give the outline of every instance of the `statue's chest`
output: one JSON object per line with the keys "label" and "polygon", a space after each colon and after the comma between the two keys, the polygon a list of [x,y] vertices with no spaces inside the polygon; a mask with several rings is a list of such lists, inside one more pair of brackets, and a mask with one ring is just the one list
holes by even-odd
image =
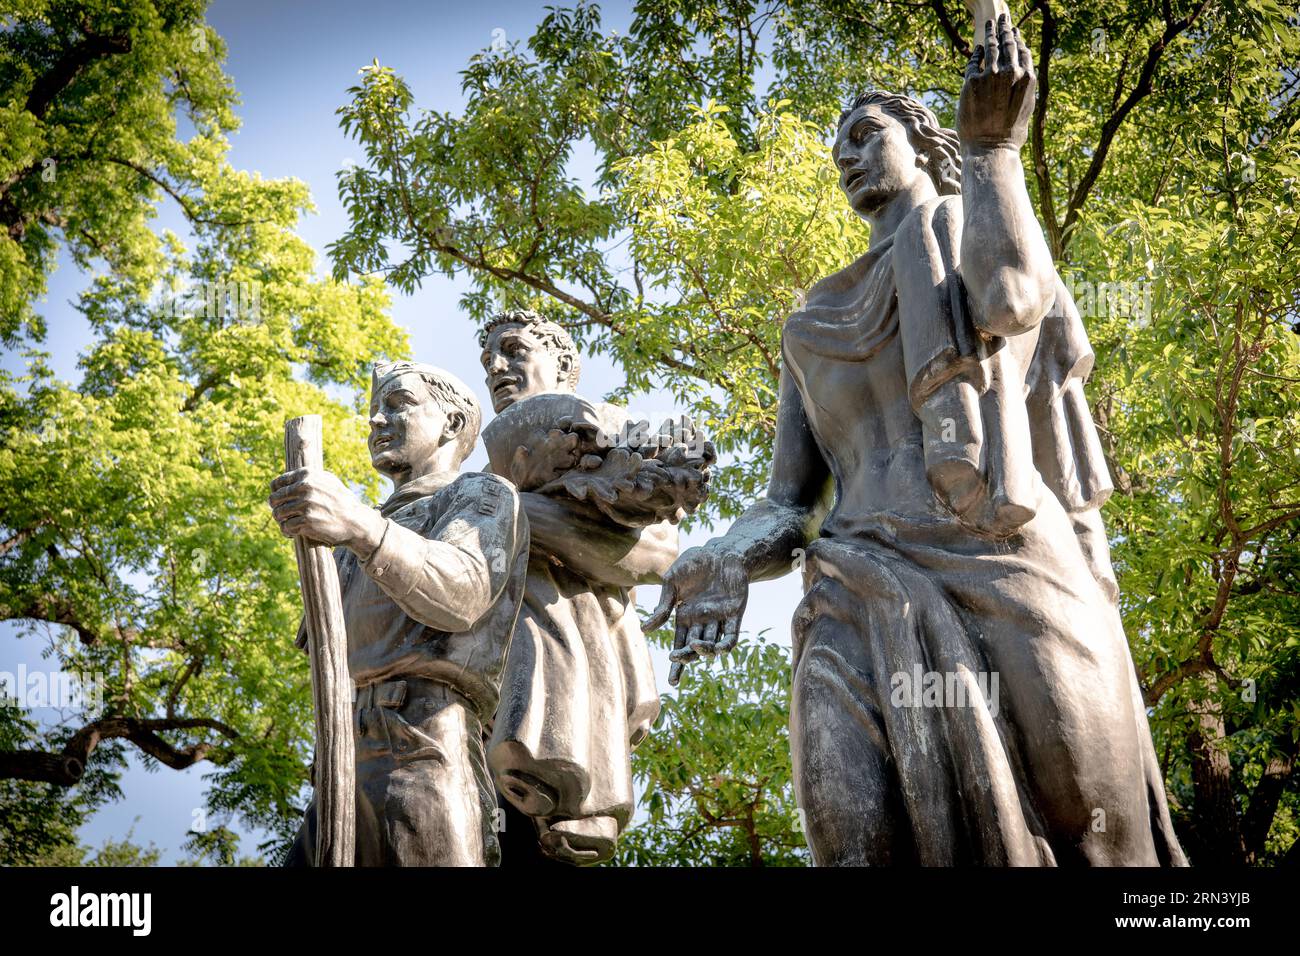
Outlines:
{"label": "statue's chest", "polygon": [[804,403],[806,417],[817,441],[828,455],[841,461],[870,457],[917,432],[917,422],[908,402],[902,351],[898,334],[885,336],[878,347],[866,354],[857,353],[830,355],[802,348],[787,341],[786,357]]}

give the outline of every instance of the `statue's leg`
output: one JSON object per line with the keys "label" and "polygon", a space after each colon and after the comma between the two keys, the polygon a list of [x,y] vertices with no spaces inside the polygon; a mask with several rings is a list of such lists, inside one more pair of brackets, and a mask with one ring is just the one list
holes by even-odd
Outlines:
{"label": "statue's leg", "polygon": [[1131,661],[1117,617],[1096,591],[1098,601],[1084,604],[1058,592],[1032,604],[1021,604],[1024,616],[1009,614],[1010,602],[1004,603],[1002,617],[987,616],[981,621],[984,645],[991,666],[998,675],[1002,716],[1015,739],[1024,780],[1057,862],[1063,865],[1158,865],[1153,839],[1144,749],[1151,744],[1140,740],[1131,687]]}
{"label": "statue's leg", "polygon": [[356,791],[355,840],[355,865],[359,867],[374,867],[390,865],[382,814],[389,777],[395,765],[386,749],[363,747],[358,748],[355,770]]}
{"label": "statue's leg", "polygon": [[306,811],[298,832],[284,860],[282,865],[286,867],[307,867],[314,866],[315,856],[316,822],[316,801],[314,796]]}
{"label": "statue's leg", "polygon": [[[388,769],[377,764],[374,757],[383,757],[366,747],[366,741],[358,740],[355,777],[357,792],[355,822],[355,866],[382,865],[382,847],[381,832],[373,806],[368,798],[367,782],[373,778],[382,778]],[[287,867],[315,866],[317,849],[318,819],[317,815],[318,801],[313,795],[298,832],[282,864]]]}
{"label": "statue's leg", "polygon": [[791,744],[795,790],[814,863],[819,866],[915,864],[916,855],[887,744],[864,635],[845,622],[814,611],[818,596],[811,592],[796,615],[795,662],[791,697]]}
{"label": "statue's leg", "polygon": [[[501,857],[495,831],[495,793],[488,784],[481,723],[465,699],[447,686],[430,681],[407,679],[382,686],[404,685],[399,707],[391,694],[387,705],[369,711],[379,719],[378,733],[385,736],[387,752],[374,766],[382,772],[365,774],[363,792],[367,803],[374,808],[385,865],[412,866],[495,866]],[[358,826],[358,853],[360,862],[362,839],[360,820]],[[364,781],[358,766],[358,785]]]}

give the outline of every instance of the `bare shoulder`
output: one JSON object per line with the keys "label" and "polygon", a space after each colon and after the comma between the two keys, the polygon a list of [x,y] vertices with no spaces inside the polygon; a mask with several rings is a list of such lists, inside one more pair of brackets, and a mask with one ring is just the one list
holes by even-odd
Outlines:
{"label": "bare shoulder", "polygon": [[902,219],[895,235],[895,248],[909,246],[919,241],[925,241],[927,236],[932,236],[942,241],[946,238],[960,238],[964,213],[961,195],[944,195],[930,198],[920,203]]}

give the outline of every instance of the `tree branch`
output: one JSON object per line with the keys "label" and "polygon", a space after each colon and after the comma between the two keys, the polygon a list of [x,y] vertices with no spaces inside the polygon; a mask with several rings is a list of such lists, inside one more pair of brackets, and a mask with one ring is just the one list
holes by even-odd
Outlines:
{"label": "tree branch", "polygon": [[11,537],[0,543],[0,559],[8,554],[11,550],[24,544],[44,525],[49,523],[48,519],[41,519],[31,526],[17,531]]}
{"label": "tree branch", "polygon": [[103,162],[118,165],[130,169],[159,186],[180,205],[187,218],[194,224],[230,227],[270,222],[270,218],[242,220],[222,220],[200,215],[192,200],[178,190],[159,175],[146,167],[135,162],[118,157],[106,156],[104,157],[73,157],[66,161],[76,161]]}
{"label": "tree branch", "polygon": [[1042,12],[1042,28],[1036,73],[1038,91],[1031,122],[1031,147],[1034,174],[1038,189],[1039,208],[1048,236],[1050,250],[1054,259],[1062,259],[1064,252],[1061,227],[1056,215],[1052,180],[1047,166],[1045,150],[1045,125],[1050,93],[1050,57],[1056,42],[1057,26],[1055,17],[1045,0],[1038,0],[1034,7]]}
{"label": "tree branch", "polygon": [[94,62],[105,57],[129,53],[132,48],[132,40],[129,34],[107,36],[94,34],[87,30],[86,36],[71,47],[56,61],[52,68],[41,76],[33,85],[25,104],[25,109],[37,118],[42,120],[57,96],[70,85]]}
{"label": "tree branch", "polygon": [[100,635],[83,622],[69,601],[59,596],[46,593],[30,598],[26,604],[11,608],[0,616],[0,620],[28,619],[71,627],[77,634],[82,644],[88,646],[100,643]]}
{"label": "tree branch", "polygon": [[1082,208],[1101,173],[1116,134],[1133,108],[1154,90],[1153,79],[1161,58],[1168,45],[1191,26],[1206,8],[1211,0],[1202,0],[1187,17],[1172,21],[1166,19],[1165,28],[1160,37],[1148,49],[1137,83],[1117,109],[1104,123],[1099,141],[1087,170],[1070,197],[1062,231],[1062,255],[1070,242],[1072,229],[1077,222]]}
{"label": "tree branch", "polygon": [[204,729],[213,730],[233,740],[239,737],[238,732],[221,721],[204,718],[164,719],[145,719],[125,717],[104,717],[79,729],[60,753],[37,751],[0,751],[0,778],[19,779],[69,786],[76,784],[83,774],[91,755],[101,742],[112,739],[126,739],[171,769],[184,769],[207,757],[215,747],[212,743],[200,742],[187,747],[175,747],[159,736],[160,732]]}
{"label": "tree branch", "polygon": [[930,0],[930,6],[934,10],[940,26],[949,39],[954,49],[960,54],[963,59],[968,59],[972,54],[972,50],[968,41],[961,33],[948,15],[945,5],[944,0]]}
{"label": "tree branch", "polygon": [[1250,796],[1249,804],[1242,821],[1241,829],[1248,856],[1252,863],[1263,854],[1267,836],[1272,824],[1278,805],[1295,768],[1296,742],[1288,736],[1284,738],[1284,753],[1270,760]]}

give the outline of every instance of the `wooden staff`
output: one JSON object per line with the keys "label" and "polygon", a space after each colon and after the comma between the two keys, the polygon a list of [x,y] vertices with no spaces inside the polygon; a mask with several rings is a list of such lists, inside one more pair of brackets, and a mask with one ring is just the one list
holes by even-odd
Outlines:
{"label": "wooden staff", "polygon": [[[294,538],[310,651],[316,735],[314,780],[317,812],[316,865],[322,867],[352,867],[355,862],[355,744],[352,731],[353,690],[347,660],[347,640],[337,567],[330,547],[299,537]],[[323,467],[322,418],[317,414],[291,419],[285,425],[286,471]]]}

